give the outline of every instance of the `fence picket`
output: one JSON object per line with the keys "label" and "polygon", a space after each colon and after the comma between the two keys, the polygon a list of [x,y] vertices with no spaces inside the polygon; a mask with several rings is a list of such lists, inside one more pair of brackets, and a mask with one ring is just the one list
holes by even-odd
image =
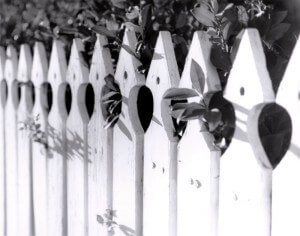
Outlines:
{"label": "fence picket", "polygon": [[141,85],[145,84],[145,77],[136,71],[140,63],[136,58],[127,51],[131,49],[134,53],[137,42],[135,32],[126,30],[123,40],[123,45],[127,45],[128,49],[126,51],[123,47],[120,52],[116,71],[115,78],[119,85],[122,95],[122,112],[114,129],[113,144],[113,199],[113,209],[116,215],[115,221],[118,223],[118,228],[116,228],[117,235],[128,234],[142,235],[142,225],[143,213],[142,209],[143,205],[143,170],[143,155],[144,137],[143,132],[136,133],[134,127],[136,122],[131,122],[129,111],[129,95],[132,88],[136,85]]}
{"label": "fence picket", "polygon": [[51,54],[48,75],[48,80],[52,88],[53,100],[51,109],[48,118],[47,134],[48,136],[48,152],[49,158],[47,164],[47,171],[48,175],[47,178],[48,186],[47,190],[48,198],[47,227],[49,236],[53,235],[62,236],[67,235],[67,202],[66,167],[66,127],[67,111],[65,105],[66,74],[67,68],[67,64],[65,54],[62,43],[59,41],[54,41]]}
{"label": "fence picket", "polygon": [[[33,118],[37,118],[37,124],[41,126],[38,130],[42,132],[41,134],[35,133],[38,135],[37,139],[42,139],[40,140],[33,141],[32,146],[33,180],[33,199],[34,217],[35,235],[47,235],[47,167],[48,149],[45,142],[47,142],[47,112],[46,101],[47,92],[43,87],[44,83],[47,79],[48,62],[45,49],[42,43],[37,42],[35,45],[34,50],[31,79],[35,87],[35,102],[33,110]],[[44,137],[40,136],[44,133]]]}
{"label": "fence picket", "polygon": [[220,181],[220,202],[219,235],[223,236],[228,235],[234,236],[245,235],[270,236],[270,228],[271,224],[270,219],[272,169],[268,166],[262,167],[267,162],[264,155],[255,157],[251,145],[254,138],[259,143],[259,136],[251,138],[251,143],[249,142],[247,132],[251,129],[258,131],[258,126],[255,119],[251,127],[246,123],[251,109],[258,104],[265,102],[269,102],[274,100],[274,95],[270,79],[266,67],[266,63],[258,31],[252,29],[248,29],[242,32],[243,36],[239,46],[238,52],[224,93],[224,97],[232,102],[235,110],[236,120],[236,127],[232,141],[228,149],[221,158]]}
{"label": "fence picket", "polygon": [[27,45],[22,45],[20,51],[18,71],[18,79],[20,84],[21,90],[21,96],[19,105],[18,110],[18,120],[19,124],[18,137],[18,165],[19,191],[18,204],[19,209],[18,216],[19,230],[18,234],[21,234],[25,236],[30,236],[34,234],[33,227],[33,205],[32,172],[32,149],[31,132],[26,128],[22,130],[20,129],[23,123],[29,124],[32,118],[33,97],[32,93],[32,89],[30,85],[32,62],[32,58],[29,46]]}
{"label": "fence picket", "polygon": [[300,85],[298,79],[296,78],[296,74],[299,69],[300,49],[300,41],[298,41],[295,47],[284,76],[279,87],[276,99],[276,102],[287,110],[291,118],[292,124],[292,132],[291,143],[288,151],[282,160],[273,172],[273,190],[272,227],[272,236],[291,235],[300,235],[300,226],[298,220],[300,216],[300,205],[299,201],[300,195],[300,190],[298,187],[300,176],[300,164],[299,159],[300,155],[299,142],[300,135],[299,131],[300,125],[298,118],[300,114],[299,111],[299,93]]}
{"label": "fence picket", "polygon": [[81,40],[77,39],[74,39],[67,72],[67,81],[70,85],[72,93],[72,104],[69,116],[67,120],[67,187],[68,191],[67,195],[68,223],[68,235],[88,235],[87,222],[87,179],[88,157],[88,152],[92,151],[88,145],[87,128],[89,119],[85,104],[85,92],[86,84],[88,81],[89,70],[81,54],[84,49]]}
{"label": "fence picket", "polygon": [[18,60],[16,50],[12,46],[8,46],[6,53],[7,53],[7,58],[5,64],[5,77],[7,81],[8,89],[8,94],[5,117],[5,124],[6,130],[10,131],[5,140],[6,146],[6,150],[10,150],[7,152],[6,167],[7,173],[6,177],[7,195],[7,207],[6,205],[7,213],[7,236],[17,236],[18,216],[18,174],[18,169],[17,146],[17,109],[16,105],[18,98],[17,82],[16,80],[17,76]]}
{"label": "fence picket", "polygon": [[4,76],[4,71],[6,55],[4,47],[0,47],[0,77],[1,85],[0,98],[1,102],[0,109],[0,158],[0,235],[6,235],[6,152],[5,141],[6,137],[5,135],[6,131],[5,126],[5,110],[7,95],[7,82]]}
{"label": "fence picket", "polygon": [[[173,46],[170,33],[164,31],[159,34],[156,45],[155,50],[148,74],[146,84],[152,92],[154,101],[153,117],[149,127],[145,135],[144,174],[144,236],[161,235],[176,235],[177,195],[176,197],[177,175],[177,148],[178,140],[176,137],[172,137],[173,133],[170,120],[169,111],[164,106],[165,117],[162,116],[162,98],[164,94],[169,88],[178,86],[179,80],[179,75]],[[169,119],[169,126],[163,124],[163,119]]]}
{"label": "fence picket", "polygon": [[88,126],[88,137],[90,148],[88,168],[88,217],[89,235],[92,236],[100,235],[107,236],[109,235],[107,226],[104,222],[102,223],[101,219],[109,220],[105,216],[107,210],[112,209],[112,167],[113,155],[112,157],[113,132],[112,128],[104,129],[104,120],[101,108],[101,90],[105,83],[104,78],[111,73],[113,76],[113,66],[111,61],[111,57],[109,49],[104,47],[107,43],[107,39],[99,34],[96,42],[91,65],[89,78],[94,90],[95,96],[95,102],[93,114]]}
{"label": "fence picket", "polygon": [[[217,223],[218,217],[218,207],[219,165],[221,152],[213,147],[213,137],[208,133],[200,132],[201,128],[201,123],[197,120],[193,120],[188,122],[186,129],[179,143],[178,152],[178,235],[207,235],[216,236]],[[207,92],[213,92],[220,91],[221,87],[216,69],[210,62],[210,52],[212,45],[208,34],[204,32],[195,32],[192,43],[186,60],[186,64],[180,82],[179,87],[184,88],[196,89],[202,95]],[[203,80],[199,83],[198,78],[202,77],[195,71],[195,63],[199,66],[198,70],[202,70],[204,76]],[[199,102],[200,97],[188,99],[191,102]],[[203,87],[198,87],[200,83]]]}

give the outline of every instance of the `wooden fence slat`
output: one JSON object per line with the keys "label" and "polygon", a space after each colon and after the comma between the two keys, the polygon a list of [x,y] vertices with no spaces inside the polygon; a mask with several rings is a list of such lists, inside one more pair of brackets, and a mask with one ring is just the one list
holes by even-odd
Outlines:
{"label": "wooden fence slat", "polygon": [[[25,236],[33,236],[33,216],[32,171],[32,142],[30,136],[30,131],[27,129],[22,130],[18,129],[18,172],[19,184],[18,186],[19,190],[18,195],[19,193],[18,201],[19,203],[18,208],[19,226],[19,230],[18,234],[21,234]],[[20,122],[28,123],[32,118],[31,114],[33,105],[32,97],[32,93],[29,82],[31,77],[32,59],[30,49],[28,45],[22,45],[20,51],[18,71],[18,78],[21,88],[21,96],[20,103],[18,109],[18,115],[19,129],[22,125]]]}
{"label": "wooden fence slat", "polygon": [[300,235],[300,226],[298,220],[300,216],[300,189],[298,188],[300,176],[300,164],[299,160],[300,154],[300,127],[299,118],[300,114],[299,109],[299,98],[300,84],[298,78],[297,79],[300,59],[300,41],[298,40],[287,68],[284,76],[279,87],[276,99],[276,102],[287,110],[290,116],[292,123],[292,132],[291,143],[288,151],[282,160],[273,172],[273,202],[272,217],[273,221],[272,236],[290,235]]}
{"label": "wooden fence slat", "polygon": [[[123,47],[120,52],[115,78],[119,85],[123,97],[122,104],[122,112],[114,129],[113,144],[113,209],[116,216],[114,219],[118,224],[116,231],[116,235],[123,235],[127,233],[129,235],[142,235],[143,203],[143,155],[144,137],[143,132],[137,134],[134,128],[135,122],[131,122],[129,114],[129,95],[132,88],[136,85],[141,85],[145,84],[145,79],[143,75],[137,72],[138,67],[140,63],[137,59],[126,50]],[[137,43],[135,32],[126,30],[123,40],[123,45],[125,45],[133,51],[134,51]]]}
{"label": "wooden fence slat", "polygon": [[89,235],[94,236],[99,235],[108,236],[108,228],[106,224],[101,222],[97,217],[108,220],[104,216],[107,212],[107,210],[112,209],[112,158],[113,160],[112,151],[112,138],[113,132],[112,128],[104,129],[104,120],[101,108],[101,90],[105,83],[104,78],[111,73],[113,76],[113,66],[109,49],[104,47],[107,43],[107,39],[99,34],[96,42],[91,65],[89,78],[94,90],[95,100],[94,111],[88,126],[88,137],[90,149],[89,157],[88,170],[88,219]]}
{"label": "wooden fence slat", "polygon": [[0,94],[1,103],[0,106],[0,235],[6,235],[6,152],[5,141],[6,137],[5,135],[6,131],[5,126],[5,117],[6,95],[6,80],[4,76],[4,70],[6,55],[4,47],[0,47],[0,79],[1,83],[0,88],[1,89]]}
{"label": "wooden fence slat", "polygon": [[67,121],[67,188],[68,190],[67,195],[68,207],[67,205],[68,213],[68,235],[88,235],[87,222],[87,178],[88,156],[88,152],[90,152],[88,145],[87,128],[89,119],[85,104],[85,87],[89,77],[89,70],[87,66],[84,62],[81,53],[84,49],[81,40],[77,39],[74,39],[67,72],[67,81],[70,85],[72,93],[72,106]]}
{"label": "wooden fence slat", "polygon": [[66,164],[66,127],[67,111],[65,105],[64,91],[66,84],[66,77],[67,65],[66,58],[62,43],[59,41],[54,41],[51,54],[48,75],[48,80],[52,89],[52,98],[53,96],[52,106],[48,118],[48,126],[47,128],[49,156],[47,164],[47,174],[48,172],[47,181],[48,206],[47,219],[48,224],[47,227],[49,236],[55,235],[59,236],[63,236],[67,235],[67,196],[66,173],[67,169]]}
{"label": "wooden fence slat", "polygon": [[[186,129],[179,143],[178,152],[178,235],[207,235],[216,236],[217,223],[218,217],[218,200],[219,166],[221,151],[214,149],[212,143],[208,144],[206,140],[210,137],[210,143],[214,139],[208,132],[204,133],[200,132],[201,126],[199,120],[193,120],[188,122]],[[208,34],[200,31],[195,33],[193,39],[186,61],[185,67],[180,82],[179,87],[184,88],[196,89],[202,95],[207,92],[213,92],[220,91],[221,87],[216,69],[210,62],[210,52],[212,45]],[[199,81],[200,76],[194,68],[198,65],[198,70],[202,70],[204,76],[203,81]],[[188,100],[191,102],[199,102],[199,97]],[[201,83],[202,87],[198,87]]]}
{"label": "wooden fence slat", "polygon": [[158,37],[153,58],[150,67],[147,78],[146,84],[152,92],[154,101],[153,118],[145,135],[144,160],[144,236],[160,235],[171,236],[176,235],[176,210],[177,204],[176,200],[177,194],[177,146],[178,140],[174,137],[171,142],[172,130],[167,133],[163,125],[163,121],[161,104],[163,95],[169,88],[178,86],[179,80],[179,75],[170,33],[163,31]]}
{"label": "wooden fence slat", "polygon": [[8,94],[5,117],[5,124],[6,130],[10,131],[5,140],[6,150],[10,150],[7,153],[6,165],[6,169],[7,203],[6,210],[7,208],[7,236],[16,236],[18,227],[18,199],[17,201],[18,191],[17,187],[18,185],[18,169],[17,136],[17,112],[16,108],[15,103],[18,93],[16,89],[16,83],[18,63],[17,52],[12,46],[8,46],[7,51],[7,57],[5,65],[5,77],[7,81],[8,87]]}
{"label": "wooden fence slat", "polygon": [[[262,155],[256,157],[249,141],[247,133],[248,129],[258,130],[258,126],[247,127],[247,119],[251,109],[256,105],[265,102],[275,101],[271,83],[266,66],[265,58],[258,31],[252,29],[248,29],[242,32],[243,36],[239,45],[239,49],[224,93],[224,97],[232,102],[235,110],[236,120],[236,126],[232,142],[227,150],[221,158],[220,181],[220,202],[219,235],[224,236],[236,236],[241,235],[248,236],[252,235],[261,236],[270,236],[271,216],[271,191],[272,171],[271,167],[266,164],[268,160]],[[250,140],[256,139],[259,144],[258,135]],[[261,167],[265,164],[266,167]]]}
{"label": "wooden fence slat", "polygon": [[48,153],[46,143],[44,143],[47,139],[46,135],[47,123],[47,110],[45,100],[47,95],[43,88],[44,83],[47,79],[48,62],[45,49],[42,43],[37,42],[34,48],[34,52],[31,78],[35,88],[35,102],[33,110],[33,118],[37,120],[37,124],[41,126],[38,130],[44,134],[44,137],[36,137],[42,140],[37,140],[32,143],[33,181],[34,224],[35,228],[35,235],[47,235],[47,163]]}

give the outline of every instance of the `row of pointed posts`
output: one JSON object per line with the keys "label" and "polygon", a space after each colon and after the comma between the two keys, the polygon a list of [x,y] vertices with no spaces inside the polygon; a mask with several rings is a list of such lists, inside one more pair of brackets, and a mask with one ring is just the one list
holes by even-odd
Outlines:
{"label": "row of pointed posts", "polygon": [[[264,236],[300,235],[300,225],[297,220],[300,216],[300,191],[298,187],[300,177],[298,115],[300,84],[296,77],[300,54],[300,46],[298,42],[276,97],[273,91],[259,34],[256,30],[247,29],[239,35],[232,54],[233,66],[223,96],[232,103],[236,118],[233,139],[224,154],[212,144],[213,136],[207,132],[200,132],[202,124],[199,120],[189,121],[181,139],[174,134],[175,130],[168,101],[162,99],[168,89],[177,87],[195,89],[200,94],[221,92],[221,86],[217,71],[210,61],[211,42],[206,32],[195,32],[182,75],[179,74],[170,32],[160,32],[147,78],[136,71],[141,62],[122,47],[115,72],[105,37],[98,35],[90,67],[84,61],[81,54],[84,48],[80,39],[74,39],[68,63],[61,41],[54,41],[49,63],[43,43],[35,43],[33,58],[30,49],[26,44],[21,46],[19,58],[16,50],[11,45],[5,50],[0,48],[0,206],[0,235],[48,236],[89,235],[182,236],[186,235],[229,236],[251,235]],[[267,104],[276,102],[287,110],[292,120],[292,138],[288,151],[276,168],[271,162],[259,138],[258,121],[262,111]],[[122,110],[119,119],[115,125],[106,129],[101,107],[101,96],[105,76],[113,74],[122,94]],[[137,41],[134,32],[125,31],[123,43],[134,51]],[[33,136],[32,131],[21,126],[36,118],[40,137]],[[86,97],[93,97],[94,103],[93,112],[89,114],[86,104]],[[204,81],[196,81],[198,71],[195,67],[195,63],[200,67],[205,77]],[[141,112],[154,112],[148,121],[141,120]],[[140,99],[142,93],[148,93],[148,98]],[[72,92],[70,96],[65,95],[67,88]],[[200,98],[194,98],[189,101],[199,102]],[[69,110],[65,103],[71,103]],[[52,95],[52,103],[47,102]],[[148,127],[145,133],[145,121]]]}

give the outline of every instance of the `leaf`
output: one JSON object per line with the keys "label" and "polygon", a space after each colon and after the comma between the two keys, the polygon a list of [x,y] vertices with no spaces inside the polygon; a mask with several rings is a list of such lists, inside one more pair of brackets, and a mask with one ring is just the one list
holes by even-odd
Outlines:
{"label": "leaf", "polygon": [[197,119],[198,119],[206,113],[206,109],[201,104],[193,102],[194,103],[188,103],[184,110],[183,111],[177,118],[177,120],[184,121],[192,120]]}
{"label": "leaf", "polygon": [[198,92],[202,94],[204,93],[205,85],[205,75],[200,65],[193,59],[192,60],[191,64],[190,75],[191,79],[193,88],[197,90]]}
{"label": "leaf", "polygon": [[117,116],[109,116],[105,121],[104,125],[104,129],[108,129],[108,128],[113,126],[119,118],[118,114]]}
{"label": "leaf", "polygon": [[110,74],[108,75],[104,78],[106,84],[105,85],[110,89],[114,91],[115,91],[119,92],[120,90],[119,85],[116,83],[115,82],[114,76]]}
{"label": "leaf", "polygon": [[131,22],[125,22],[125,25],[128,30],[140,33],[142,33],[142,28],[140,26],[136,25]]}
{"label": "leaf", "polygon": [[111,0],[112,4],[116,7],[121,9],[125,9],[130,6],[129,5],[127,2],[128,1],[123,0]]}
{"label": "leaf", "polygon": [[191,11],[193,15],[197,20],[198,21],[205,26],[209,27],[213,27],[215,22],[214,15],[211,11],[210,12],[206,6],[202,4],[200,7],[195,8]]}
{"label": "leaf", "polygon": [[221,47],[217,45],[213,45],[211,51],[211,56],[210,56],[212,64],[217,68],[227,72],[231,70],[232,66],[232,64],[231,59],[229,54],[223,51]]}
{"label": "leaf", "polygon": [[148,4],[144,6],[141,12],[140,24],[144,32],[144,34],[146,33],[151,24],[152,11],[152,7],[151,4]]}
{"label": "leaf", "polygon": [[273,13],[272,12],[271,19],[271,25],[275,25],[279,24],[287,17],[288,11],[277,11]]}
{"label": "leaf", "polygon": [[219,109],[215,109],[217,108],[210,110],[205,113],[203,117],[203,120],[207,123],[209,127],[209,131],[211,132],[215,130],[222,122],[222,114]]}
{"label": "leaf", "polygon": [[287,23],[282,23],[272,27],[269,31],[266,36],[266,40],[267,40],[275,41],[283,37],[284,35],[289,29],[291,25]]}
{"label": "leaf", "polygon": [[119,92],[113,91],[107,93],[101,97],[101,100],[104,101],[110,98],[115,95],[119,94]]}
{"label": "leaf", "polygon": [[139,15],[139,9],[136,5],[135,7],[131,9],[131,11],[126,13],[126,17],[130,20],[136,19]]}
{"label": "leaf", "polygon": [[97,215],[97,222],[101,224],[102,226],[104,223],[104,219],[101,215]]}
{"label": "leaf", "polygon": [[96,26],[92,27],[92,30],[97,33],[108,37],[115,38],[116,36],[116,34],[114,32],[110,31],[103,26],[98,25],[94,25]]}
{"label": "leaf", "polygon": [[125,50],[131,55],[138,59],[139,61],[139,59],[134,50],[130,48],[130,46],[123,44],[120,46]]}
{"label": "leaf", "polygon": [[248,25],[249,17],[247,11],[244,6],[239,5],[238,7],[237,5],[238,15],[238,20],[242,25],[246,26]]}
{"label": "leaf", "polygon": [[200,96],[199,95],[195,90],[186,88],[172,88],[168,90],[167,91],[163,97],[165,99],[180,100],[192,97]]}
{"label": "leaf", "polygon": [[176,23],[176,29],[180,29],[181,28],[187,24],[187,17],[185,13],[181,13],[177,18]]}
{"label": "leaf", "polygon": [[219,9],[219,5],[217,0],[211,0],[211,5],[213,10],[215,14],[217,14]]}

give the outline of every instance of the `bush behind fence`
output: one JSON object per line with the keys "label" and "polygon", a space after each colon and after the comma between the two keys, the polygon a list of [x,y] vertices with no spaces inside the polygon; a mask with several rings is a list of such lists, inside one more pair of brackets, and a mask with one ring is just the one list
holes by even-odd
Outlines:
{"label": "bush behind fence", "polygon": [[[165,236],[186,235],[233,236],[248,235],[265,236],[300,235],[300,225],[297,221],[300,216],[300,190],[298,186],[300,178],[299,125],[299,93],[300,85],[295,76],[298,70],[300,51],[299,42],[296,47],[275,99],[258,31],[247,28],[237,40],[232,58],[234,62],[223,96],[233,104],[236,118],[235,131],[230,145],[224,154],[212,145],[213,136],[207,132],[200,132],[201,124],[198,120],[189,121],[181,139],[177,138],[169,107],[163,96],[168,89],[177,87],[196,89],[199,93],[218,92],[221,88],[217,72],[210,61],[211,42],[206,32],[195,32],[184,70],[180,79],[170,33],[160,32],[147,78],[137,72],[139,61],[123,47],[120,53],[117,67],[114,73],[106,38],[99,35],[95,47],[90,69],[82,57],[83,46],[81,40],[74,39],[68,64],[60,41],[54,41],[49,63],[42,43],[36,42],[32,58],[30,47],[22,44],[19,57],[14,47],[0,48],[1,102],[0,111],[0,235],[62,235],[124,235]],[[275,169],[259,138],[258,122],[261,112],[270,102],[276,102],[288,111],[292,121],[293,130],[289,149]],[[119,119],[113,127],[105,128],[101,99],[102,89],[105,85],[104,77],[113,73],[122,95],[122,109]],[[134,50],[137,41],[133,32],[125,31],[123,44]],[[190,65],[195,61],[204,72],[205,78],[199,89],[196,69]],[[153,109],[151,116],[144,115]],[[143,132],[148,121],[149,127]]]}

